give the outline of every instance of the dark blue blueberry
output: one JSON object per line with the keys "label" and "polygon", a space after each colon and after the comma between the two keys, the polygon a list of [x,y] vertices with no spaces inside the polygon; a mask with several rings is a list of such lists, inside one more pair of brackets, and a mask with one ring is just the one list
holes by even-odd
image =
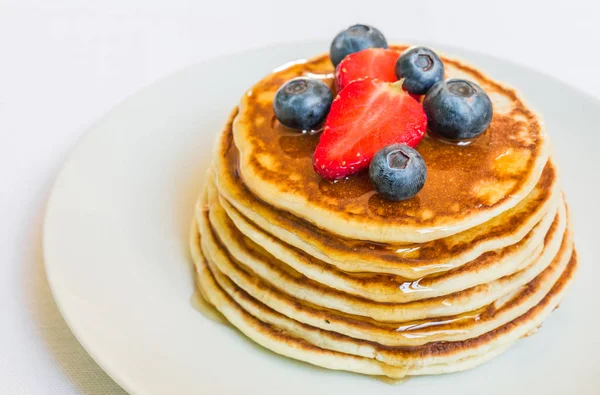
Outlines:
{"label": "dark blue blueberry", "polygon": [[446,81],[442,81],[433,86],[426,95],[422,103],[428,119],[428,128],[439,135],[448,139],[457,140],[471,139],[479,135],[486,130],[491,121],[493,113],[492,101],[483,89],[473,82],[461,79],[451,79]]}
{"label": "dark blue blueberry", "polygon": [[376,28],[366,25],[357,24],[339,33],[332,42],[330,48],[330,59],[334,66],[341,62],[347,55],[360,51],[367,48],[388,48],[387,42],[383,34]]}
{"label": "dark blue blueberry", "polygon": [[424,161],[421,155],[414,149],[404,144],[394,144],[385,147],[377,152],[370,163],[369,174],[371,181],[379,193],[387,199],[395,201],[406,200],[416,195],[423,187],[425,183],[427,175],[427,169]]}
{"label": "dark blue blueberry", "polygon": [[423,95],[436,83],[443,80],[444,76],[444,67],[442,62],[438,55],[430,49],[423,47],[412,47],[403,52],[396,62],[395,70],[396,76],[400,79],[404,78],[403,85],[403,89],[414,94]]}
{"label": "dark blue blueberry", "polygon": [[317,126],[324,121],[329,111],[333,98],[330,88],[320,80],[303,77],[299,77],[288,81],[280,87],[276,93],[273,104],[274,111],[276,117],[282,124],[291,128],[302,130],[309,130]]}

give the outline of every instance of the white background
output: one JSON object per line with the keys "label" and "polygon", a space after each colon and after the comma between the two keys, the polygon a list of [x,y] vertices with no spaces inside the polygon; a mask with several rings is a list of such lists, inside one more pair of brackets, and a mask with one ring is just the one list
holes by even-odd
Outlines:
{"label": "white background", "polygon": [[[332,37],[346,26],[357,22],[368,23],[380,28],[389,39],[398,38],[407,42],[432,41],[478,50],[511,60],[557,77],[600,98],[600,3],[596,1],[435,1],[431,0],[357,1],[298,0],[294,1],[114,0],[95,1],[57,0],[0,0],[0,394],[119,394],[122,390],[99,369],[76,341],[59,314],[49,292],[42,264],[41,231],[45,203],[56,174],[69,151],[94,120],[130,94],[165,75],[197,62],[223,54],[285,41]],[[244,73],[244,64],[239,64],[239,72]]]}

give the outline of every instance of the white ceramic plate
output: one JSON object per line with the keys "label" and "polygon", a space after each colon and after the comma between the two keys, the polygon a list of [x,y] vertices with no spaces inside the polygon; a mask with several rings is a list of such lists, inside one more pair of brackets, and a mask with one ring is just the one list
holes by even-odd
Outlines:
{"label": "white ceramic plate", "polygon": [[329,49],[326,41],[288,44],[222,57],[184,70],[144,89],[117,106],[98,122],[72,153],[57,180],[48,205],[44,231],[44,249],[46,269],[52,292],[66,321],[83,346],[106,372],[132,394],[332,394],[413,393],[426,394],[596,394],[600,391],[599,278],[600,172],[599,102],[554,79],[491,57],[453,48],[439,48],[486,70],[492,76],[519,88],[535,109],[543,115],[562,170],[563,182],[576,223],[576,238],[581,264],[578,280],[560,309],[553,313],[538,334],[525,340],[499,358],[473,371],[443,376],[412,379],[398,387],[354,374],[329,371],[280,357],[257,346],[232,329],[210,321],[190,306],[193,287],[187,248],[187,234],[194,202],[204,181],[214,139],[244,90],[273,68],[296,59],[313,56]]}

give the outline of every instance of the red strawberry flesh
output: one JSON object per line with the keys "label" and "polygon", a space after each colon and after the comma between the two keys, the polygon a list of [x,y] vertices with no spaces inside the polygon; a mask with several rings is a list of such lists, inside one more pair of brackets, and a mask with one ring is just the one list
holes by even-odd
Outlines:
{"label": "red strawberry flesh", "polygon": [[333,102],[313,158],[313,165],[316,172],[326,179],[335,180],[358,172],[368,167],[375,153],[385,146],[396,143],[403,143],[415,148],[424,136],[427,125],[426,115],[420,103],[404,91],[398,83],[392,84],[371,79],[365,79],[353,82],[340,92]]}
{"label": "red strawberry flesh", "polygon": [[370,48],[348,55],[340,62],[336,68],[336,88],[339,91],[355,80],[367,78],[372,78],[387,82],[393,82],[397,80],[395,72],[395,64],[401,53],[394,50],[379,48]]}

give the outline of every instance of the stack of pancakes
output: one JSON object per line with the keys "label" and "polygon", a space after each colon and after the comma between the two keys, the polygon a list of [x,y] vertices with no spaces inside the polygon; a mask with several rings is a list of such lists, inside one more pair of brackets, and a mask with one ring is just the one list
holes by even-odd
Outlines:
{"label": "stack of pancakes", "polygon": [[219,138],[208,183],[198,203],[190,241],[200,290],[205,299],[246,336],[276,353],[328,368],[394,378],[415,375],[447,373],[472,368],[502,353],[520,338],[532,334],[558,305],[572,279],[577,266],[568,214],[546,137],[537,117],[512,90],[494,82],[476,69],[443,57],[447,78],[461,77],[473,80],[485,89],[494,103],[494,117],[487,131],[469,144],[458,145],[427,135],[417,148],[428,166],[428,180],[418,196],[402,202],[386,201],[374,191],[365,172],[333,183],[322,179],[312,169],[312,154],[319,138],[319,133],[299,133],[285,128],[275,120],[271,104],[277,88],[290,79],[302,75],[323,79],[333,87],[333,68],[326,54],[308,61],[297,62],[271,73],[245,94]]}

